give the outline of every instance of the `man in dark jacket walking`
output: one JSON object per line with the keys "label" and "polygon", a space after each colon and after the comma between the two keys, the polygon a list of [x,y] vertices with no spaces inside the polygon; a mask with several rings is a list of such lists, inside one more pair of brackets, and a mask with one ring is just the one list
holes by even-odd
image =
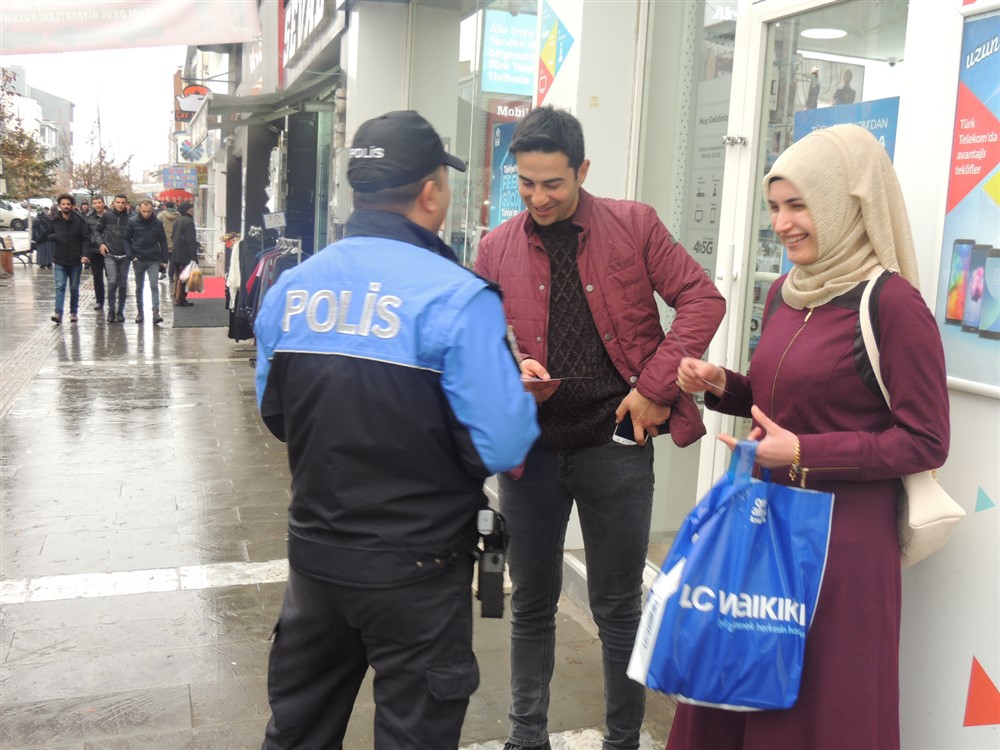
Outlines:
{"label": "man in dark jacket walking", "polygon": [[182,202],[178,208],[179,216],[173,223],[173,262],[176,268],[173,275],[174,279],[174,304],[180,307],[193,305],[187,299],[186,281],[180,281],[181,272],[191,261],[197,261],[198,245],[195,225],[193,217],[193,204],[189,202]]}
{"label": "man in dark jacket walking", "polygon": [[94,309],[103,312],[105,300],[105,252],[100,248],[104,244],[101,231],[102,217],[107,212],[103,196],[94,196],[92,210],[84,215],[90,234],[90,245],[87,252],[87,256],[92,274],[96,301]]}
{"label": "man in dark jacket walking", "polygon": [[145,199],[139,202],[138,213],[129,220],[123,235],[123,242],[126,253],[133,264],[136,286],[136,295],[137,315],[134,322],[141,324],[144,320],[143,305],[143,292],[145,280],[149,280],[154,325],[161,322],[158,280],[158,272],[165,270],[169,258],[167,242],[163,224],[153,214],[154,208],[151,200]]}
{"label": "man in dark jacket walking", "polygon": [[83,255],[89,248],[89,229],[85,220],[74,210],[75,200],[71,194],[61,194],[57,200],[59,211],[52,220],[48,236],[55,244],[54,261],[56,289],[55,311],[50,320],[57,324],[62,323],[66,288],[68,282],[70,289],[70,322],[78,321],[79,289]]}
{"label": "man in dark jacket walking", "polygon": [[107,211],[102,215],[100,224],[101,242],[99,249],[103,254],[107,276],[108,295],[107,293],[108,308],[107,321],[111,323],[125,321],[124,311],[127,294],[128,268],[128,257],[124,244],[124,233],[130,217],[127,211],[127,197],[123,194],[117,194],[114,199],[111,210]]}

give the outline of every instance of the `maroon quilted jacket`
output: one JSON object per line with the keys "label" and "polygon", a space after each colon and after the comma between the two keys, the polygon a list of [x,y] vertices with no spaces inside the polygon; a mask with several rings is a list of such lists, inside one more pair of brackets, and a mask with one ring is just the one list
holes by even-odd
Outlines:
{"label": "maroon quilted jacket", "polygon": [[[725,314],[725,301],[703,269],[672,236],[651,207],[638,202],[596,198],[582,190],[573,222],[582,229],[579,235],[578,268],[590,310],[612,362],[626,382],[655,403],[673,406],[668,428],[675,443],[683,448],[706,433],[695,403],[676,387],[676,370],[682,356],[702,356]],[[512,325],[521,353],[546,366],[549,300],[549,260],[527,210],[483,236],[475,263],[475,272],[501,285],[508,324]],[[654,292],[677,312],[669,332],[665,337]]]}

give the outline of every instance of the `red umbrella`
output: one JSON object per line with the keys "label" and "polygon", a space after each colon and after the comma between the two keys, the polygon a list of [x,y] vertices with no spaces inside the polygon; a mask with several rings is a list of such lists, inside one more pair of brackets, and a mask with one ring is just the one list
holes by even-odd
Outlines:
{"label": "red umbrella", "polygon": [[165,190],[159,193],[158,198],[161,201],[189,201],[193,200],[195,196],[191,193],[182,189],[175,189],[177,188]]}

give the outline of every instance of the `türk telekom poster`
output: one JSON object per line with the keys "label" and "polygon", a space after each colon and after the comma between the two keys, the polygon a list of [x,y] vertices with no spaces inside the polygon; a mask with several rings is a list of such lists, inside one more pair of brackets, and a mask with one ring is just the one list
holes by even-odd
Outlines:
{"label": "t\u00fcrk telekom poster", "polygon": [[503,222],[519,213],[523,208],[518,187],[517,165],[514,155],[509,153],[508,148],[512,141],[517,122],[494,124],[492,134],[492,168],[490,194],[490,229],[496,228]]}
{"label": "t\u00fcrk telekom poster", "polygon": [[1000,122],[997,117],[1000,99],[1000,11],[968,18],[965,23],[962,48],[947,203],[935,315],[941,331],[949,375],[991,386],[1000,386],[1000,167]]}

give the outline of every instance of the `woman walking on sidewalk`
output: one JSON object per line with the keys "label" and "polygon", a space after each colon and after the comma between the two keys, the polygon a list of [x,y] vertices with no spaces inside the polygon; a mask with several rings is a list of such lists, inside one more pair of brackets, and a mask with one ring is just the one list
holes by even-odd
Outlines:
{"label": "woman walking on sidewalk", "polygon": [[89,246],[89,228],[85,219],[74,210],[75,200],[71,194],[61,194],[57,200],[59,212],[52,220],[48,235],[55,245],[54,262],[56,290],[55,311],[50,320],[57,324],[62,323],[66,288],[68,283],[70,290],[70,322],[78,321],[79,286],[82,269],[82,258]]}

